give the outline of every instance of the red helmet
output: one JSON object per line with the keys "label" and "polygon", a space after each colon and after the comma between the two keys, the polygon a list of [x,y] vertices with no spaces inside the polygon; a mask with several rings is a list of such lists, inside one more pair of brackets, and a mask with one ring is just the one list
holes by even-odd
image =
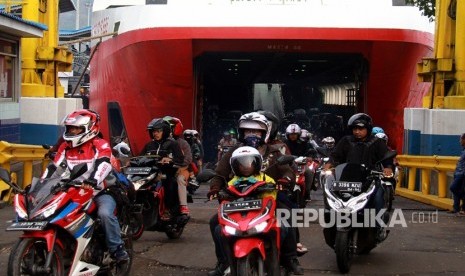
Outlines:
{"label": "red helmet", "polygon": [[[63,134],[63,139],[73,148],[81,145],[97,136],[99,133],[99,126],[100,116],[95,111],[84,109],[80,109],[82,110],[77,110],[67,115],[64,120],[63,123],[66,128],[65,132]],[[69,132],[69,127],[77,127],[83,130],[79,134],[75,135]]]}
{"label": "red helmet", "polygon": [[183,125],[180,119],[170,116],[166,116],[162,118],[164,120],[170,124],[172,135],[176,138],[181,136],[182,134],[183,136]]}

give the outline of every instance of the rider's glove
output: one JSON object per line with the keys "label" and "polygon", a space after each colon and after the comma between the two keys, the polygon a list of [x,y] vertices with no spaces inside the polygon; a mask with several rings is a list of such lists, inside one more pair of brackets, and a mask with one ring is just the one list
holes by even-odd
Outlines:
{"label": "rider's glove", "polygon": [[84,180],[83,183],[83,184],[93,186],[91,187],[96,187],[97,185],[97,181],[94,179],[86,179],[88,180]]}

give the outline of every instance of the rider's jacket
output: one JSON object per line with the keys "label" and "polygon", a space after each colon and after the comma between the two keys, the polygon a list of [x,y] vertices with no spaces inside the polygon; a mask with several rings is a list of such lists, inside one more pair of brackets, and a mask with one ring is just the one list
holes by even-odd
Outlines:
{"label": "rider's jacket", "polygon": [[307,156],[308,153],[310,148],[311,147],[309,143],[304,142],[300,140],[293,141],[289,140],[286,140],[285,143],[289,149],[292,155],[297,156]]}
{"label": "rider's jacket", "polygon": [[[382,159],[389,150],[385,142],[373,135],[371,135],[362,141],[358,140],[352,135],[347,135],[341,139],[332,152],[330,161],[332,164],[347,163],[351,163],[364,164],[371,167],[378,161]],[[393,159],[389,159],[383,162],[383,166],[393,168]]]}
{"label": "rider's jacket", "polygon": [[[164,140],[153,140],[147,143],[144,147],[140,155],[157,155],[161,157],[161,158],[166,157],[172,159],[173,165],[177,166],[182,167],[184,162],[184,156],[178,142],[171,138],[168,138]],[[162,171],[167,174],[175,174],[176,170],[171,166],[161,166]]]}
{"label": "rider's jacket", "polygon": [[[231,186],[238,185],[242,182],[246,182],[251,184],[255,183],[259,181],[264,181],[269,184],[276,184],[275,180],[269,176],[264,173],[259,173],[261,174],[254,175],[247,177],[243,177],[235,176],[228,182],[228,186]],[[262,198],[266,198],[264,197],[272,196],[275,200],[277,195],[277,190],[273,191],[269,191],[261,193],[260,196]]]}
{"label": "rider's jacket", "polygon": [[47,168],[43,174],[42,178],[46,178],[59,176],[67,168],[71,169],[77,165],[83,163],[87,163],[87,171],[75,180],[79,181],[88,180],[93,180],[102,188],[107,188],[104,180],[112,170],[112,166],[110,162],[111,152],[111,148],[108,142],[98,137],[96,137],[75,148],[70,148],[66,141],[60,144],[53,162]]}

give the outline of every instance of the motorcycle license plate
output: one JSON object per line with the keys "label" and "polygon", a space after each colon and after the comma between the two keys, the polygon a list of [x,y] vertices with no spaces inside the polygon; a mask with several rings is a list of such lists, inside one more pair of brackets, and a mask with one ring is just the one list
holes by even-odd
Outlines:
{"label": "motorcycle license plate", "polygon": [[223,210],[225,212],[233,212],[251,210],[261,209],[262,205],[262,201],[263,200],[259,199],[258,200],[240,201],[224,203]]}
{"label": "motorcycle license plate", "polygon": [[8,227],[7,228],[6,230],[9,231],[26,231],[24,230],[31,231],[39,231],[45,229],[48,223],[47,221],[33,222],[27,221],[23,221],[25,222],[15,222]]}
{"label": "motorcycle license plate", "polygon": [[152,167],[128,167],[124,169],[124,173],[128,175],[146,175],[150,174],[151,168]]}
{"label": "motorcycle license plate", "polygon": [[338,181],[334,181],[332,184],[332,191],[343,192],[361,192],[362,184],[362,182],[354,182]]}

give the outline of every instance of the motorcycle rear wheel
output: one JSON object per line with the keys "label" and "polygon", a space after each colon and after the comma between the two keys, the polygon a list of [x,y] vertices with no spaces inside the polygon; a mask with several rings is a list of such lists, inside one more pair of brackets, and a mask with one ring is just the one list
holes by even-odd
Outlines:
{"label": "motorcycle rear wheel", "polygon": [[44,240],[35,239],[29,238],[20,239],[14,246],[9,257],[8,266],[8,276],[27,275],[45,275],[62,276],[66,275],[64,269],[64,263],[62,251],[58,246],[55,246],[50,267],[50,273],[44,273],[40,274],[37,272],[33,272],[39,267],[43,267],[46,261],[46,257],[48,253],[46,241]]}
{"label": "motorcycle rear wheel", "polygon": [[352,241],[351,240],[351,234],[347,231],[338,231],[336,234],[335,245],[335,249],[338,268],[341,273],[345,273],[349,272],[351,265],[353,257],[353,251],[351,248]]}
{"label": "motorcycle rear wheel", "polygon": [[264,262],[262,256],[256,251],[252,251],[246,256],[237,260],[237,275],[258,276],[266,275],[264,273]]}

